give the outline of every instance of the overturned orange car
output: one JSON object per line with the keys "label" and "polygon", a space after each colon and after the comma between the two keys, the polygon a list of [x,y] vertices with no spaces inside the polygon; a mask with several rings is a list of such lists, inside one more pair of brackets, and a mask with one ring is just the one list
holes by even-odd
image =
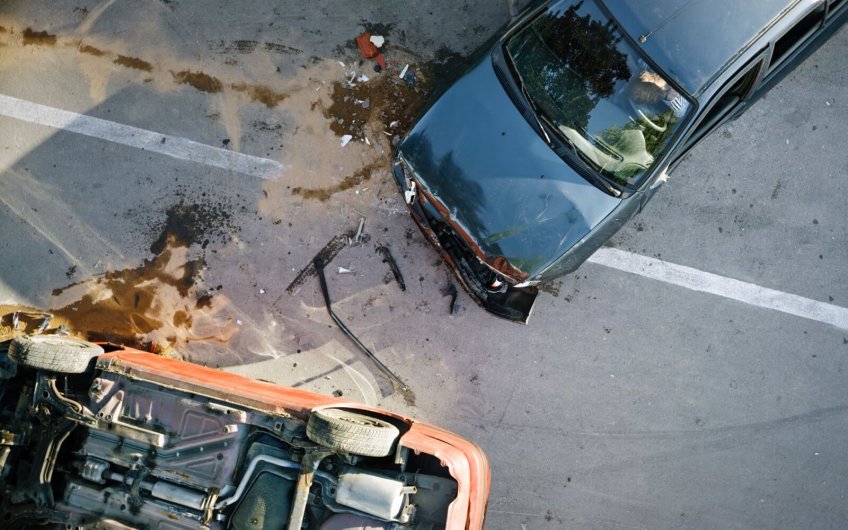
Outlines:
{"label": "overturned orange car", "polygon": [[25,528],[42,525],[55,528],[282,529],[477,529],[483,526],[490,481],[488,461],[478,446],[442,429],[378,409],[304,391],[279,386],[113,344],[96,344],[58,335],[23,335],[0,344],[0,522],[3,528]]}

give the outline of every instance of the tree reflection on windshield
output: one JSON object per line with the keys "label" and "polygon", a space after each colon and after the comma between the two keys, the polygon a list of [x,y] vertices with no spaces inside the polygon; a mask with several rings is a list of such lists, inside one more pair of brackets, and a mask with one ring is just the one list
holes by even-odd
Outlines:
{"label": "tree reflection on windshield", "polygon": [[679,120],[688,108],[688,103],[662,76],[651,70],[625,38],[616,24],[603,13],[594,2],[565,0],[555,4],[533,20],[508,41],[506,47],[515,69],[540,115],[579,156],[583,163],[620,185],[634,183],[653,163],[672,135]]}

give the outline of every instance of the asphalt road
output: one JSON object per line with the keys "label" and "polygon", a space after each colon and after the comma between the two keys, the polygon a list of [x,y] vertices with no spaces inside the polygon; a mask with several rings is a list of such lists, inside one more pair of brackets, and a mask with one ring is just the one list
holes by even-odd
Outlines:
{"label": "asphalt road", "polygon": [[[0,302],[53,309],[79,330],[102,336],[131,336],[162,349],[173,343],[186,358],[289,384],[381,405],[447,427],[480,444],[491,458],[493,473],[488,528],[841,528],[848,519],[848,384],[848,329],[815,316],[848,309],[848,154],[844,140],[848,134],[848,27],[841,31],[738,120],[699,145],[648,207],[609,245],[616,250],[709,273],[715,285],[731,280],[792,295],[817,310],[800,316],[646,277],[642,270],[618,270],[595,261],[546,289],[526,327],[488,317],[462,292],[457,316],[448,316],[448,298],[440,293],[451,277],[406,213],[386,168],[391,142],[432,87],[507,20],[506,8],[498,2],[367,3],[293,2],[81,1],[12,1],[0,6],[0,264]],[[356,230],[363,217],[366,242],[342,247],[327,270],[335,309],[357,335],[412,388],[415,397],[398,395],[329,320],[314,276],[287,290],[302,269],[334,236]],[[366,28],[386,37],[385,55],[394,70],[410,64],[418,79],[413,89],[376,75],[369,64],[357,65],[353,38]],[[388,244],[407,279],[402,293],[374,249]]]}

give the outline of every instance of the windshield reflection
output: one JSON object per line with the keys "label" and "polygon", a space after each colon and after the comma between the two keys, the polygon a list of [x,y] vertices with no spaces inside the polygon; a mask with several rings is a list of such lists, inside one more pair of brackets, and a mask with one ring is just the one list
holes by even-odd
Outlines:
{"label": "windshield reflection", "polygon": [[649,67],[624,37],[619,28],[592,2],[570,0],[556,3],[509,39],[506,48],[519,79],[541,118],[555,131],[584,164],[618,185],[633,185],[651,167],[688,110],[689,102],[673,89],[667,80]]}

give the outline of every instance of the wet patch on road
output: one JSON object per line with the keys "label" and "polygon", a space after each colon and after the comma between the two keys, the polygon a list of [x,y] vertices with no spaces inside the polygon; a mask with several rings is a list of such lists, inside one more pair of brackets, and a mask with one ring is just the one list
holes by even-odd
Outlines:
{"label": "wet patch on road", "polygon": [[47,31],[36,31],[28,27],[22,32],[22,45],[25,46],[29,45],[48,46],[54,46],[57,42],[57,36],[46,32]]}
{"label": "wet patch on road", "polygon": [[187,84],[202,92],[211,93],[217,93],[222,91],[223,87],[222,82],[218,79],[209,75],[199,71],[195,72],[185,70],[178,72],[171,72],[174,79],[178,84]]}
{"label": "wet patch on road", "polygon": [[250,85],[243,83],[233,84],[230,86],[234,91],[246,93],[250,97],[252,101],[261,103],[270,108],[274,108],[287,97],[287,94],[275,91],[265,85]]}
{"label": "wet patch on road", "polygon": [[123,55],[119,55],[113,62],[119,65],[148,72],[153,71],[153,65],[150,63],[141,59],[135,57],[131,57]]}
{"label": "wet patch on road", "polygon": [[87,45],[80,45],[78,49],[82,53],[92,55],[96,57],[100,57],[105,55],[108,53],[93,46]]}
{"label": "wet patch on road", "polygon": [[346,177],[339,183],[333,186],[327,188],[305,189],[301,187],[295,187],[291,190],[293,195],[299,195],[307,199],[315,199],[322,202],[326,202],[333,194],[352,189],[370,179],[377,164],[371,163],[359,169],[352,175]]}
{"label": "wet patch on road", "polygon": [[221,203],[217,204],[205,203],[188,203],[182,201],[166,210],[166,218],[163,224],[154,228],[158,235],[150,247],[151,253],[157,255],[164,251],[169,241],[182,246],[201,245],[204,250],[212,237],[222,243],[226,243],[234,232],[238,230],[233,221],[230,208]]}

